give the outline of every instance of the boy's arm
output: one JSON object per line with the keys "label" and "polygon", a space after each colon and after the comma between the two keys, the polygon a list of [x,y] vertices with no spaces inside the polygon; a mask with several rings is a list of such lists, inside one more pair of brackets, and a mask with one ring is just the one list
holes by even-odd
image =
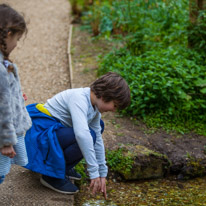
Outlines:
{"label": "boy's arm", "polygon": [[96,116],[90,124],[89,126],[95,131],[96,135],[96,142],[94,146],[96,157],[99,167],[100,178],[101,177],[106,177],[108,172],[108,167],[106,165],[105,154],[105,150],[103,141],[101,133],[101,128],[100,124],[101,114],[99,113],[98,112]]}
{"label": "boy's arm", "polygon": [[13,145],[17,143],[17,139],[14,126],[13,125],[13,121],[12,116],[13,116],[11,108],[11,98],[9,81],[8,76],[9,75],[5,67],[1,64],[0,65],[0,80],[1,78],[0,85],[0,148],[7,146]]}
{"label": "boy's arm", "polygon": [[93,139],[90,133],[90,132],[87,120],[88,105],[86,101],[77,99],[73,96],[68,103],[71,116],[72,120],[73,127],[76,139],[82,153],[86,161],[87,165],[87,169],[89,173],[90,179],[94,179],[100,176],[99,173],[99,167],[97,161],[93,144]]}
{"label": "boy's arm", "polygon": [[[103,193],[104,198],[107,199],[106,184],[106,178],[108,171],[108,169],[106,165],[105,156],[105,152],[104,145],[101,133],[101,128],[100,124],[101,114],[99,113],[98,112],[96,116],[90,124],[89,126],[96,132],[96,140],[95,147],[94,145],[97,160],[99,167],[100,179],[99,177],[100,185],[99,191]],[[94,186],[92,190],[92,192],[94,196],[97,191],[98,193],[98,188],[97,190]],[[92,179],[90,186],[91,189],[93,185],[94,184]]]}

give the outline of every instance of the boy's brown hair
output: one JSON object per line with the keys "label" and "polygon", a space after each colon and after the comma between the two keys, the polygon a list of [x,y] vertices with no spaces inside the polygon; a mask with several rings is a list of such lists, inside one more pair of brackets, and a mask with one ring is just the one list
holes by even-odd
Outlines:
{"label": "boy's brown hair", "polygon": [[107,102],[114,101],[118,109],[123,109],[127,107],[130,103],[130,91],[129,87],[127,83],[119,74],[112,72],[108,72],[92,83],[90,87],[92,92],[96,95],[97,98],[102,98],[104,102]]}

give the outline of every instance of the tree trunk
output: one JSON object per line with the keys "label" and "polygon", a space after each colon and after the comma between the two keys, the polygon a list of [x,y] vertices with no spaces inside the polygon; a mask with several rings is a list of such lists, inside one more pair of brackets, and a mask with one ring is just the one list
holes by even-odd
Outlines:
{"label": "tree trunk", "polygon": [[202,10],[204,10],[206,7],[206,0],[190,0],[190,19],[191,23],[196,23],[198,15],[199,15],[199,11]]}
{"label": "tree trunk", "polygon": [[[191,28],[191,30],[197,25],[198,21],[197,22],[198,18],[199,12],[206,9],[206,0],[191,0],[189,1],[190,17],[189,15],[190,19],[191,25],[188,29],[190,30]],[[195,44],[193,40],[193,36],[190,35],[188,38],[188,45],[190,48],[194,47],[194,43]]]}

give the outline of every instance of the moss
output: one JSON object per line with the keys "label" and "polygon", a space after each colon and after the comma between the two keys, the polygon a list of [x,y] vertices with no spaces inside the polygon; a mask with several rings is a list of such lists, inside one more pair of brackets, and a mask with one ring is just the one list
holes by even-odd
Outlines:
{"label": "moss", "polygon": [[86,168],[85,170],[86,166],[86,163],[84,159],[82,160],[75,166],[75,170],[79,173],[81,174],[82,178],[80,181],[77,181],[77,184],[80,185],[86,182],[86,180],[88,177],[86,173]]}
{"label": "moss", "polygon": [[[124,179],[130,180],[141,179],[146,179],[162,177],[168,170],[170,165],[168,158],[164,155],[153,151],[143,146],[139,145],[121,145],[120,147],[115,150],[106,150],[106,154],[107,164],[109,166],[110,170],[119,174],[124,177]],[[85,161],[81,161],[76,167],[76,169],[82,176],[83,177],[81,183],[85,182],[87,176],[85,172],[85,165],[86,165]]]}
{"label": "moss", "polygon": [[205,175],[205,167],[201,164],[201,160],[200,159],[198,160],[199,159],[194,160],[196,159],[192,159],[187,162],[187,167],[186,174],[192,177],[200,176],[200,177],[204,175]]}
{"label": "moss", "polygon": [[153,151],[143,146],[139,145],[121,145],[118,149],[111,151],[107,151],[107,163],[111,170],[118,173],[126,179],[128,180],[145,179],[156,178],[164,176],[164,174],[168,171],[170,164],[167,157],[164,155]]}
{"label": "moss", "polygon": [[163,154],[153,151],[145,147],[140,145],[137,145],[135,146],[137,150],[136,149],[137,152],[142,154],[148,156],[152,155],[160,158],[166,158],[167,160],[167,156]]}
{"label": "moss", "polygon": [[123,148],[119,148],[116,150],[111,150],[113,151],[108,150],[106,151],[106,155],[107,163],[111,170],[113,171],[117,171],[117,172],[121,171],[123,174],[127,176],[129,174],[130,174],[132,167],[134,163],[133,154],[129,151],[127,151]]}

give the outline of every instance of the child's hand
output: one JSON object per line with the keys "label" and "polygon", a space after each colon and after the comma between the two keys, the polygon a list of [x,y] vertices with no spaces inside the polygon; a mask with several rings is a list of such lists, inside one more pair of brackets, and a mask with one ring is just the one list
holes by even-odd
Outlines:
{"label": "child's hand", "polygon": [[105,199],[106,201],[107,197],[106,186],[106,178],[105,177],[101,177],[100,179],[101,183],[101,192],[102,192]]}
{"label": "child's hand", "polygon": [[90,188],[91,191],[92,189],[92,194],[95,195],[97,191],[98,192],[102,192],[105,199],[107,199],[106,186],[106,178],[104,177],[99,178],[91,179]]}
{"label": "child's hand", "polygon": [[0,150],[1,154],[9,157],[12,158],[16,155],[16,151],[15,153],[14,149],[12,145],[8,146],[4,146],[3,148],[0,148]]}
{"label": "child's hand", "polygon": [[27,97],[25,93],[23,95],[24,100],[27,101],[28,98]]}
{"label": "child's hand", "polygon": [[90,189],[91,191],[92,189],[92,193],[94,196],[97,192],[101,191],[101,182],[99,176],[98,178],[92,179],[91,178]]}

